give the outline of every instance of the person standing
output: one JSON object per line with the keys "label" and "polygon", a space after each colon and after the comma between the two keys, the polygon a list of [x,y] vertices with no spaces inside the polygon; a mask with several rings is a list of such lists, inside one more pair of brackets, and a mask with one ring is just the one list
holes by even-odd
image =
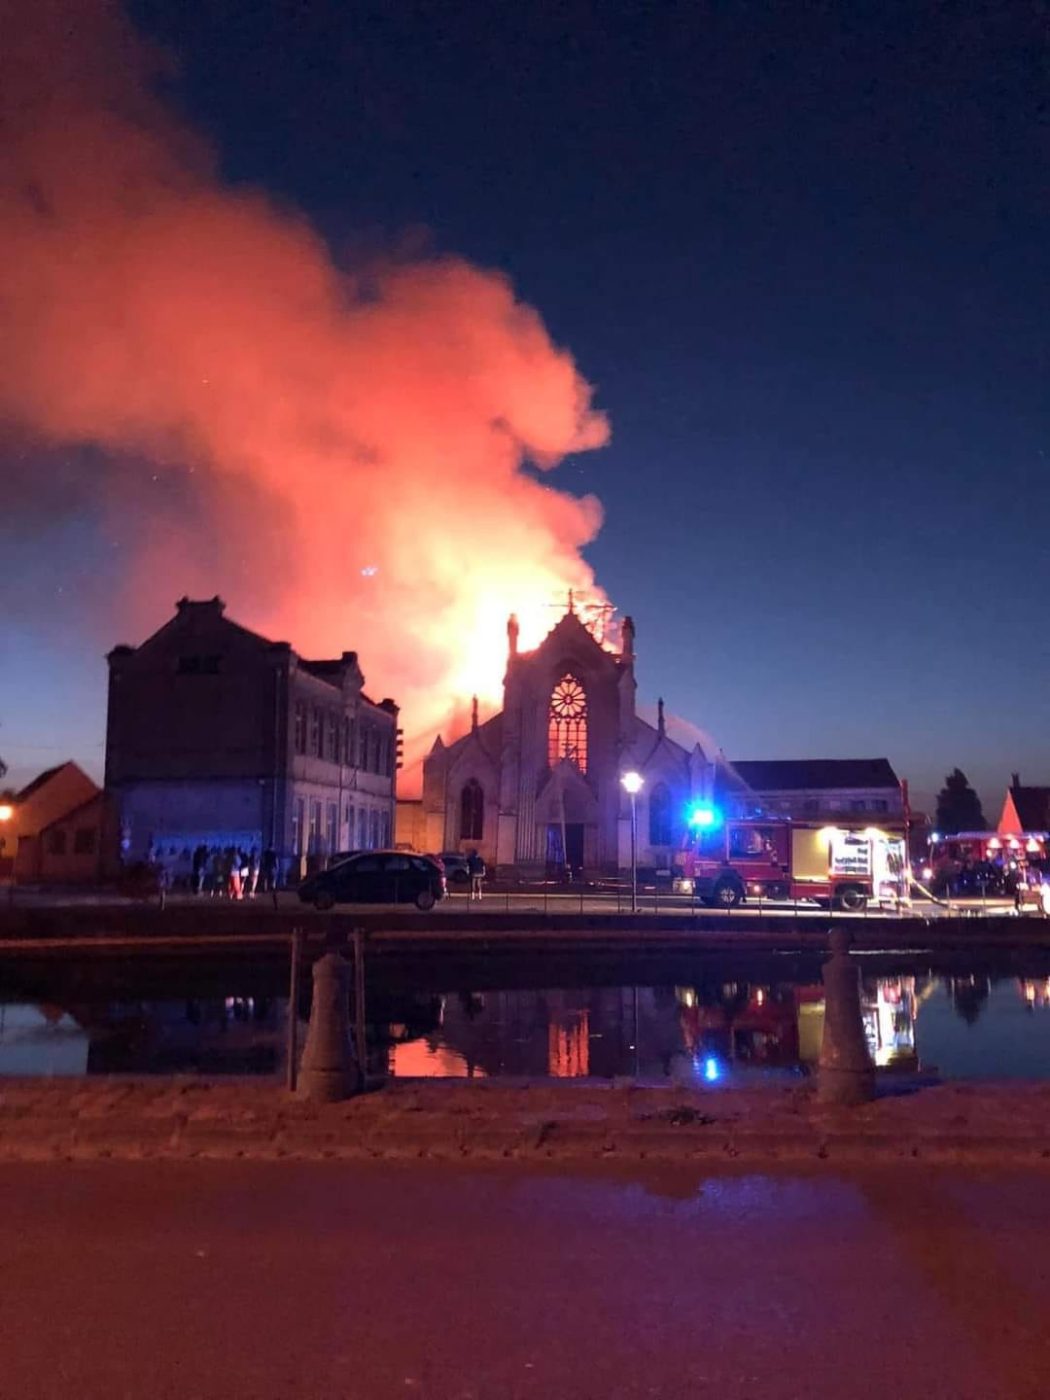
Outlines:
{"label": "person standing", "polygon": [[467,862],[467,868],[470,879],[470,900],[480,902],[482,898],[482,884],[486,874],[486,865],[476,848],[470,851]]}
{"label": "person standing", "polygon": [[212,847],[209,852],[207,867],[206,881],[210,898],[223,893],[225,877],[222,851],[217,847]]}
{"label": "person standing", "polygon": [[271,848],[267,848],[262,855],[260,870],[263,891],[270,893],[274,892],[276,887],[277,857],[276,852]]}
{"label": "person standing", "polygon": [[195,847],[192,858],[192,873],[193,891],[198,896],[202,893],[203,889],[208,858],[208,848],[201,842]]}
{"label": "person standing", "polygon": [[248,872],[246,892],[250,898],[254,898],[257,892],[260,874],[260,862],[258,849],[253,846],[248,857]]}
{"label": "person standing", "polygon": [[224,873],[227,896],[232,900],[239,900],[241,896],[241,884],[239,854],[235,847],[231,846],[224,851]]}

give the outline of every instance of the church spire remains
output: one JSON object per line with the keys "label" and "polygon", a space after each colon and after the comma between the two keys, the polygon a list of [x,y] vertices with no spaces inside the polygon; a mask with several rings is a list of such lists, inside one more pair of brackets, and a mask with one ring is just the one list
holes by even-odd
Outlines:
{"label": "church spire remains", "polygon": [[635,627],[632,616],[624,616],[621,630],[622,654],[624,660],[633,662],[635,650]]}

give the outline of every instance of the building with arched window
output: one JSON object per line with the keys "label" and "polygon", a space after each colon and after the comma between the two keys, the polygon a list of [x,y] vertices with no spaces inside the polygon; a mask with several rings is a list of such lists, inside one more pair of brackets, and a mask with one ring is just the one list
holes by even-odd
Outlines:
{"label": "building with arched window", "polygon": [[535,651],[519,653],[517,623],[510,619],[503,709],[482,724],[475,711],[469,733],[449,744],[438,738],[424,763],[422,818],[426,849],[438,851],[478,849],[490,866],[531,876],[570,870],[597,874],[626,869],[630,861],[630,803],[619,779],[630,768],[641,773],[645,782],[636,804],[639,864],[666,869],[683,836],[690,802],[711,799],[717,767],[699,744],[689,750],[667,736],[661,703],[655,726],[636,713],[635,632],[630,618],[623,619],[620,645],[614,650],[596,638],[571,606]]}

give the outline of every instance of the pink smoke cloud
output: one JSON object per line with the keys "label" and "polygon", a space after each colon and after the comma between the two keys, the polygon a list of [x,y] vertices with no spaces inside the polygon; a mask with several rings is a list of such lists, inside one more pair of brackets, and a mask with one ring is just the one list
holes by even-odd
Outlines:
{"label": "pink smoke cloud", "polygon": [[[552,489],[530,472],[607,441],[608,427],[569,354],[552,343],[537,312],[517,300],[506,277],[451,257],[342,268],[307,221],[254,191],[224,187],[205,143],[174,120],[150,90],[163,63],[108,0],[1,0],[6,42],[0,58],[0,110],[7,135],[1,160],[0,281],[7,344],[0,361],[0,418],[44,444],[96,444],[122,466],[102,466],[90,491],[118,525],[132,495],[147,520],[108,619],[115,639],[163,622],[174,598],[188,591],[225,592],[233,616],[310,654],[358,648],[371,690],[395,696],[422,742],[470,692],[491,704],[499,696],[506,614],[518,612],[527,646],[551,624],[549,602],[569,589],[597,591],[581,550],[601,526],[599,502]],[[148,491],[157,473],[184,477],[180,509]],[[128,493],[129,462],[142,477]]]}

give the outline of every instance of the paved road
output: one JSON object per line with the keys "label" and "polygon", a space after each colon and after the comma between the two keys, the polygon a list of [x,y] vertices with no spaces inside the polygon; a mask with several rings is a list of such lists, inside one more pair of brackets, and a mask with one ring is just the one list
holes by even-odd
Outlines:
{"label": "paved road", "polygon": [[552,1174],[420,1166],[152,1163],[0,1167],[0,1393],[23,1400],[306,1397],[310,1400],[565,1400],[625,1397],[870,1400],[1015,1400],[1050,1395],[1050,1177],[1044,1174],[971,1178],[909,1169],[887,1177]]}

